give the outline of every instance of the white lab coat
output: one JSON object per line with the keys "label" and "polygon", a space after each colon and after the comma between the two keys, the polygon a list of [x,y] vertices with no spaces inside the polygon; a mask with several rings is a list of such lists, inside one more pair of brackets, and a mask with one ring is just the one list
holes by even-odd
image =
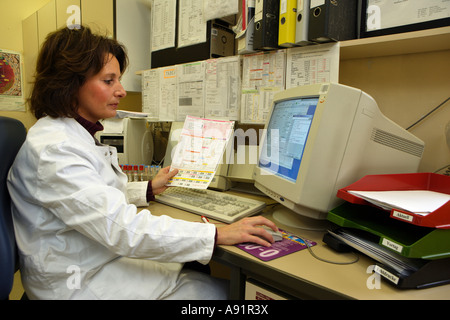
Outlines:
{"label": "white lab coat", "polygon": [[[13,203],[13,217],[21,264],[22,282],[29,298],[48,299],[140,299],[159,299],[170,297],[180,285],[180,279],[186,277],[181,271],[183,262],[198,261],[204,264],[208,263],[212,255],[214,245],[215,225],[187,222],[173,219],[167,216],[157,217],[145,209],[137,213],[137,206],[146,206],[146,182],[127,183],[127,179],[118,166],[116,148],[97,144],[92,136],[75,119],[46,117],[39,120],[29,131],[26,141],[18,154],[8,176],[8,187]],[[214,298],[214,294],[203,288],[193,288],[202,291]]]}

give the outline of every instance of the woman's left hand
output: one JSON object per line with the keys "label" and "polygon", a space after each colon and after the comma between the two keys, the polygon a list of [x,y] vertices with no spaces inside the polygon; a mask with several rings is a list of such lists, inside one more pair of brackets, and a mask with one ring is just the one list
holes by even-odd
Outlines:
{"label": "woman's left hand", "polygon": [[157,174],[153,179],[151,183],[152,185],[152,190],[154,195],[160,194],[168,188],[166,185],[170,179],[174,177],[178,172],[178,169],[173,169],[175,170],[170,171],[170,166],[169,166],[160,170]]}

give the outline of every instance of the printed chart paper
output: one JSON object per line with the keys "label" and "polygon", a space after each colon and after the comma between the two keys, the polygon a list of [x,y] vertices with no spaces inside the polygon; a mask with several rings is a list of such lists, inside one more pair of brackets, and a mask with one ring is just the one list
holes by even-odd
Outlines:
{"label": "printed chart paper", "polygon": [[226,146],[233,132],[234,122],[230,121],[212,120],[187,116],[181,133],[179,142],[175,148],[172,158],[171,170],[175,168],[179,170],[178,174],[168,183],[168,186],[176,186],[199,189],[206,189],[209,185],[213,178],[218,166],[222,160]]}

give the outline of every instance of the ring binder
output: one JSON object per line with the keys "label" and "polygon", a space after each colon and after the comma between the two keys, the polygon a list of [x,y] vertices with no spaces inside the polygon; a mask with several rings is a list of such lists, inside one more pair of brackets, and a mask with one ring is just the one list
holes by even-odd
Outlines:
{"label": "ring binder", "polygon": [[279,14],[280,0],[256,0],[255,7],[255,24],[254,35],[253,50],[267,50],[278,49],[279,18]]}
{"label": "ring binder", "polygon": [[311,1],[311,5],[309,15],[309,39],[316,42],[324,42],[350,40],[356,38],[357,32],[357,0],[336,1],[332,0],[324,0],[322,1]]}
{"label": "ring binder", "polygon": [[297,0],[281,0],[280,4],[279,25],[279,34],[278,45],[282,47],[292,47],[295,45],[296,35],[296,27],[297,5]]}

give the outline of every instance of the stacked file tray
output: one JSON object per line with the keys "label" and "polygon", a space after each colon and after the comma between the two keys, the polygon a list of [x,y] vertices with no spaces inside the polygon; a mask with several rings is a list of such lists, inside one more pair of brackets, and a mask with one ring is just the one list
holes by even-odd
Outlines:
{"label": "stacked file tray", "polygon": [[415,213],[396,208],[390,209],[386,207],[381,208],[372,202],[354,195],[352,191],[373,191],[394,190],[398,191],[417,190],[434,191],[445,196],[450,194],[450,177],[426,173],[428,174],[412,174],[367,176],[355,183],[338,191],[338,196],[348,201],[340,206],[330,211],[328,215],[328,220],[339,226],[337,230],[330,230],[328,235],[369,256],[378,261],[375,271],[400,288],[423,288],[450,283],[450,201],[446,202],[436,209],[428,213]]}
{"label": "stacked file tray", "polygon": [[[365,191],[417,191],[419,190],[437,192],[445,195],[450,195],[450,177],[442,175],[429,173],[418,173],[414,174],[373,175],[366,176],[353,184],[339,190],[337,196],[351,203],[367,205],[369,202],[351,193],[352,190]],[[446,229],[450,229],[450,201],[435,210],[427,214],[418,214],[410,211],[394,208],[389,211],[392,218],[397,219],[416,225],[426,227]]]}

